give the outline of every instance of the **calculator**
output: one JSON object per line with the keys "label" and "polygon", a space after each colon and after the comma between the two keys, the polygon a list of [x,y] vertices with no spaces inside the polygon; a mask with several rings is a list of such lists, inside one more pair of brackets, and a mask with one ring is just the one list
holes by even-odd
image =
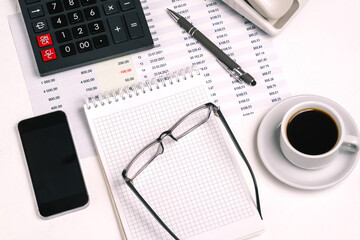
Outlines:
{"label": "calculator", "polygon": [[21,10],[27,30],[40,76],[44,76],[62,71],[121,56],[153,47],[153,40],[141,5],[140,0],[19,0]]}

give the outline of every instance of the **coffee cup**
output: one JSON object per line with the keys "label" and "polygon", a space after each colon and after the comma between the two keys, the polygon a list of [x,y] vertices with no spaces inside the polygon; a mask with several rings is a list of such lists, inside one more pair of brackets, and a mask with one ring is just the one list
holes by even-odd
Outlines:
{"label": "coffee cup", "polygon": [[307,101],[298,104],[290,108],[284,115],[281,123],[280,144],[281,149],[286,158],[292,163],[300,168],[312,170],[324,167],[336,158],[340,151],[345,151],[353,153],[359,151],[359,146],[360,138],[346,133],[346,127],[344,121],[338,112],[333,108],[327,104],[316,101]]}

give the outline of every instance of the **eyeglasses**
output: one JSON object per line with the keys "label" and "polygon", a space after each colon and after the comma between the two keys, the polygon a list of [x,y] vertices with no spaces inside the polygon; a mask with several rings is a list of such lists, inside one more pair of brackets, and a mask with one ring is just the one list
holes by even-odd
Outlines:
{"label": "eyeglasses", "polygon": [[159,137],[147,145],[140,151],[134,157],[125,168],[122,173],[122,175],[126,183],[138,198],[163,228],[175,239],[179,239],[166,225],[145,200],[140,194],[134,186],[133,181],[156,157],[164,153],[163,138],[169,137],[175,141],[179,140],[205,123],[210,117],[212,112],[221,120],[240,155],[246,164],[253,180],[255,191],[257,209],[262,219],[260,204],[258,189],[255,177],[251,167],[246,157],[241,149],[225,119],[222,113],[218,107],[212,103],[207,103],[190,111],[179,120],[168,130],[161,133]]}

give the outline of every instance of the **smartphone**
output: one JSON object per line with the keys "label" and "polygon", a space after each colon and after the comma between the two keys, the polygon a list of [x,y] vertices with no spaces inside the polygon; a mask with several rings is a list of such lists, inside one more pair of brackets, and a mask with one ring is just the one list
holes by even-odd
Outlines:
{"label": "smartphone", "polygon": [[23,120],[18,124],[18,128],[26,160],[30,175],[39,213],[43,218],[47,218],[71,211],[88,205],[89,200],[84,179],[81,170],[78,158],[65,113],[61,111],[57,111],[43,115]]}

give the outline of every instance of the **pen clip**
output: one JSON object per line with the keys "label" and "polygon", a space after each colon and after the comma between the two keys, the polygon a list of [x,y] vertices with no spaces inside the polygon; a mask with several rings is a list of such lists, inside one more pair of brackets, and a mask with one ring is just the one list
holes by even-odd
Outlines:
{"label": "pen clip", "polygon": [[239,82],[242,83],[243,81],[240,77],[241,75],[237,72],[236,72],[233,70],[232,70],[226,66],[223,62],[218,59],[215,60],[230,74],[231,78],[232,77]]}

